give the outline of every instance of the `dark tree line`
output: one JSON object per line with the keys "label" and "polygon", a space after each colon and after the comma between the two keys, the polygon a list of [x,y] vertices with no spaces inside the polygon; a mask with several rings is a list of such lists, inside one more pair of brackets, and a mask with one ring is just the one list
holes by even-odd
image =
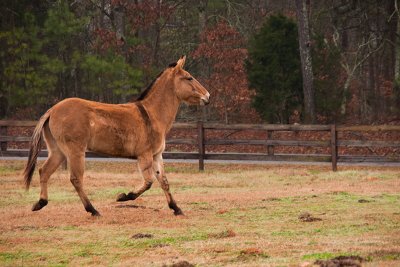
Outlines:
{"label": "dark tree line", "polygon": [[[130,102],[166,66],[183,54],[188,55],[188,69],[209,88],[214,101],[206,110],[183,106],[178,117],[182,120],[195,120],[200,119],[229,122],[254,122],[263,120],[276,123],[309,122],[353,122],[372,123],[378,121],[399,121],[400,93],[399,13],[397,0],[321,0],[272,1],[260,0],[179,0],[48,0],[2,0],[0,5],[0,117],[35,119],[47,108],[62,99],[73,96],[113,103]],[[286,26],[292,29],[281,36]]]}

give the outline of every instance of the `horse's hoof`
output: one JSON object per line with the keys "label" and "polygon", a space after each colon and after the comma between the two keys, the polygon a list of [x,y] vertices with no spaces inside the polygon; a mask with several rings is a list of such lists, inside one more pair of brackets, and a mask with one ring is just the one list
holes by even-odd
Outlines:
{"label": "horse's hoof", "polygon": [[184,214],[181,209],[178,208],[177,210],[174,210],[174,215],[177,216],[184,216]]}
{"label": "horse's hoof", "polygon": [[116,201],[121,202],[131,200],[133,200],[137,198],[137,195],[135,193],[131,192],[127,194],[123,193],[120,193],[117,197]]}
{"label": "horse's hoof", "polygon": [[92,213],[91,211],[91,215],[94,217],[99,217],[102,215],[96,210],[95,209]]}
{"label": "horse's hoof", "polygon": [[37,203],[32,206],[32,211],[37,211],[41,209],[48,204],[48,200],[42,199],[40,199]]}
{"label": "horse's hoof", "polygon": [[85,209],[86,211],[91,213],[92,216],[101,216],[99,212],[91,205],[93,204],[88,203],[85,207]]}
{"label": "horse's hoof", "polygon": [[128,201],[129,200],[127,194],[123,193],[119,193],[121,194],[118,194],[116,201],[120,202],[124,201]]}

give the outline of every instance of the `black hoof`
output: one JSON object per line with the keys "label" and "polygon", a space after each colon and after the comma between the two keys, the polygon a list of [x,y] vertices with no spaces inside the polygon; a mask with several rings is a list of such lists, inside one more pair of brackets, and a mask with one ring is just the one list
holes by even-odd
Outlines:
{"label": "black hoof", "polygon": [[95,210],[91,212],[91,215],[94,217],[99,217],[102,215],[96,210]]}
{"label": "black hoof", "polygon": [[99,212],[90,204],[90,203],[86,205],[85,208],[86,211],[91,213],[92,216],[101,216]]}
{"label": "black hoof", "polygon": [[136,199],[137,195],[132,192],[131,192],[127,194],[123,193],[120,193],[117,197],[116,201],[121,202],[125,201],[132,200]]}
{"label": "black hoof", "polygon": [[40,199],[37,203],[33,205],[32,210],[33,211],[37,211],[41,209],[47,205],[48,204],[48,200],[42,199]]}
{"label": "black hoof", "polygon": [[168,204],[170,209],[174,210],[174,214],[175,216],[184,215],[181,209],[177,206],[175,202],[172,202]]}
{"label": "black hoof", "polygon": [[178,210],[174,210],[174,215],[177,216],[183,216],[184,214],[180,208],[176,209]]}

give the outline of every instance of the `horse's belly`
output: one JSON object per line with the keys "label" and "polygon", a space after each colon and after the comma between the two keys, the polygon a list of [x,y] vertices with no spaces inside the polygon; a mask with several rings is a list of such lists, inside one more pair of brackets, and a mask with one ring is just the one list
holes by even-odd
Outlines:
{"label": "horse's belly", "polygon": [[92,131],[90,140],[88,144],[88,150],[104,154],[123,157],[130,157],[135,156],[135,144],[134,136],[126,130],[122,129],[118,129],[110,127],[99,129]]}
{"label": "horse's belly", "polygon": [[121,157],[133,157],[135,153],[128,148],[127,145],[122,144],[119,140],[115,140],[112,142],[104,142],[101,140],[97,141],[95,141],[90,143],[88,146],[88,150],[91,151],[103,154]]}

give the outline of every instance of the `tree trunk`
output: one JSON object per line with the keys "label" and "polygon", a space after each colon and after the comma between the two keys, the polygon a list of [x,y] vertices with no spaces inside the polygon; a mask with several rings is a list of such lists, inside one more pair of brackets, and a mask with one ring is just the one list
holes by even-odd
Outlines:
{"label": "tree trunk", "polygon": [[[400,77],[400,38],[398,37],[396,38],[395,47],[395,54],[396,52],[395,61],[395,80],[398,81],[399,81]],[[399,36],[400,36],[400,19],[397,19],[397,24],[396,35]]]}
{"label": "tree trunk", "polygon": [[314,123],[316,118],[315,113],[315,102],[314,98],[313,77],[312,67],[311,52],[311,45],[309,33],[308,17],[307,10],[306,0],[296,0],[296,11],[298,24],[299,44],[301,60],[303,81],[304,106],[305,108],[305,123]]}
{"label": "tree trunk", "polygon": [[200,33],[205,29],[207,20],[206,11],[207,6],[208,2],[208,0],[199,0],[198,9],[199,14],[198,18],[199,22],[199,33]]}
{"label": "tree trunk", "polygon": [[343,89],[343,94],[340,107],[340,114],[345,117],[346,113],[347,98],[349,94],[349,90],[351,82],[353,78],[353,75],[354,71],[350,71],[352,72],[347,72],[347,77],[344,84]]}
{"label": "tree trunk", "polygon": [[160,23],[161,17],[162,0],[156,0],[157,15],[157,19],[153,27],[154,33],[154,43],[153,50],[152,65],[160,66],[161,67],[162,65],[159,61],[159,53],[160,45],[161,39],[160,41],[161,33],[161,27]]}
{"label": "tree trunk", "polygon": [[[112,11],[113,15],[114,22],[117,40],[123,42],[123,44],[122,49],[125,60],[128,61],[128,47],[126,42],[125,31],[126,21],[126,17],[125,19],[126,13],[125,8],[121,5],[116,5]],[[108,89],[105,93],[107,101],[108,101],[112,103],[118,102],[116,103],[125,103],[127,100],[127,95],[123,92],[120,97],[116,102],[116,100],[113,96],[113,94],[112,89]],[[121,70],[121,78],[124,79],[126,78],[126,74],[124,70]],[[119,88],[122,89],[125,93],[125,88]]]}
{"label": "tree trunk", "polygon": [[[208,1],[209,0],[200,0],[198,4],[198,14],[199,29],[198,34],[199,32],[199,39],[203,31],[206,27],[207,17],[206,12]],[[205,122],[207,121],[207,106],[202,106],[201,109],[201,120]],[[200,61],[199,68],[200,73],[206,73],[204,63]]]}

